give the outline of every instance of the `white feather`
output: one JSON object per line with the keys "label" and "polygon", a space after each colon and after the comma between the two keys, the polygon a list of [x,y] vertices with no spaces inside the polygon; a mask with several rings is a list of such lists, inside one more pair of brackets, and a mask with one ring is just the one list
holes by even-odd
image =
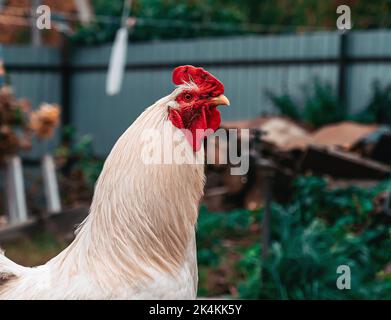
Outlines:
{"label": "white feather", "polygon": [[[196,258],[195,227],[198,211],[198,204],[203,194],[204,178],[204,165],[145,165],[141,158],[143,147],[141,136],[145,128],[152,128],[162,132],[168,123],[173,135],[178,129],[167,120],[168,109],[182,89],[178,88],[170,95],[158,101],[142,113],[116,143],[106,161],[104,167],[96,185],[89,216],[81,226],[73,243],[61,253],[44,265],[33,268],[21,267],[0,253],[0,300],[5,299],[195,299],[197,289],[197,265]],[[186,153],[193,154],[192,148],[186,143]],[[164,147],[172,151],[173,145],[164,143]],[[205,157],[202,148],[201,158]]]}

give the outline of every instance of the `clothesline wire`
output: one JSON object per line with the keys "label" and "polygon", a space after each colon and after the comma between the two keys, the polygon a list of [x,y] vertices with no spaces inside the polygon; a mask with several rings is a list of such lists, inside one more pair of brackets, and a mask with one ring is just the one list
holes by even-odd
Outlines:
{"label": "clothesline wire", "polygon": [[[303,30],[333,30],[335,28],[318,26],[296,25],[255,24],[239,24],[220,22],[215,22],[211,21],[205,22],[192,22],[187,20],[171,19],[161,19],[141,17],[131,17],[132,19],[136,19],[136,24],[142,26],[148,26],[160,28],[182,28],[198,30],[209,30],[232,31],[257,33],[276,30],[287,30],[291,31],[292,29]],[[0,15],[7,16],[30,18],[37,15],[30,9],[24,8],[7,6],[7,13],[0,13]],[[56,22],[81,22],[78,14],[53,11],[52,14],[52,20]],[[91,20],[91,22],[106,24],[117,25],[121,24],[121,16],[103,15],[96,15]]]}

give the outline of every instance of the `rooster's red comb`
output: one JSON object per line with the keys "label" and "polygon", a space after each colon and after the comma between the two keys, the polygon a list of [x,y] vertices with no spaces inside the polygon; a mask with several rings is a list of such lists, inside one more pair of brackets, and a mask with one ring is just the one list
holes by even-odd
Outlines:
{"label": "rooster's red comb", "polygon": [[212,96],[218,96],[224,93],[224,86],[218,79],[208,72],[202,68],[189,65],[181,66],[174,69],[172,77],[174,85],[179,85],[191,82],[193,82],[198,86],[201,91],[208,92]]}

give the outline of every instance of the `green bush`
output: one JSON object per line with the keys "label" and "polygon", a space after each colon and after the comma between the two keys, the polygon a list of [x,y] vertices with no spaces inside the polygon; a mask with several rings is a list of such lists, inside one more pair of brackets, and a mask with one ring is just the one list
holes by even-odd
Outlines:
{"label": "green bush", "polygon": [[272,103],[281,114],[289,117],[294,120],[306,123],[312,127],[317,128],[327,124],[350,120],[366,124],[370,123],[391,124],[391,84],[383,86],[377,81],[374,82],[371,96],[367,105],[363,106],[362,111],[350,114],[346,105],[340,101],[336,93],[331,84],[315,79],[303,87],[303,93],[302,97],[293,97],[288,94],[279,95],[269,91],[265,93]]}
{"label": "green bush", "polygon": [[66,140],[72,142],[61,145],[56,151],[56,157],[61,160],[63,169],[64,169],[66,175],[70,175],[70,171],[79,171],[81,174],[87,187],[92,190],[96,182],[103,167],[104,161],[94,156],[93,143],[93,138],[89,135],[78,136],[74,127],[70,126],[65,126],[62,133]]}
{"label": "green bush", "polygon": [[[239,253],[239,257],[234,264],[236,279],[227,279],[228,285],[236,288],[238,297],[251,299],[391,299],[391,279],[384,277],[382,270],[391,260],[391,228],[380,216],[372,215],[373,209],[372,199],[381,191],[390,189],[391,184],[388,180],[375,188],[367,189],[352,187],[343,189],[329,190],[325,180],[317,177],[300,177],[295,184],[295,197],[289,205],[272,204],[271,236],[272,240],[267,260],[261,261],[260,236],[257,231],[253,235],[254,224],[259,224],[262,213],[249,212],[245,210],[217,214],[209,213],[203,208],[200,214],[200,225],[198,233],[198,249],[205,257],[208,250],[216,253],[212,264],[206,259],[200,261],[200,268],[219,268],[224,256],[233,251]],[[351,290],[338,290],[336,286],[337,275],[336,270],[339,265],[348,265],[351,269]],[[251,239],[250,243],[245,245],[238,241],[236,245],[225,248],[221,246],[225,239],[240,238]],[[205,286],[208,280],[204,278],[200,284],[202,290]],[[233,221],[246,221],[246,223],[233,225]],[[216,293],[208,292],[211,296]]]}
{"label": "green bush", "polygon": [[[339,1],[300,0],[295,2],[294,6],[287,7],[289,0],[205,0],[201,1],[187,0],[133,0],[132,15],[138,17],[161,20],[161,24],[154,24],[138,25],[132,37],[137,40],[198,37],[221,35],[235,35],[243,33],[270,33],[314,31],[318,27],[322,30],[326,28],[335,29],[336,9]],[[105,23],[100,21],[88,27],[80,26],[73,38],[79,42],[93,44],[111,41],[119,24],[123,1],[101,0],[92,0],[94,11],[98,17],[105,16],[118,17],[118,23]],[[353,9],[355,20],[355,29],[365,29],[379,27],[383,28],[391,26],[388,16],[391,9],[391,3],[386,1],[354,1]],[[190,23],[195,21],[199,27],[194,26]],[[216,28],[215,22],[223,24]],[[24,38],[28,38],[28,34],[24,34]]]}
{"label": "green bush", "polygon": [[[132,6],[131,15],[140,18],[133,31],[130,36],[130,41],[140,41],[161,39],[186,38],[213,36],[219,36],[241,34],[240,25],[244,20],[244,13],[234,4],[229,4],[221,5],[218,0],[197,1],[169,0],[164,1],[148,0],[134,1]],[[92,3],[97,16],[104,16],[109,15],[115,18],[111,23],[105,23],[108,21],[97,21],[87,27],[79,26],[72,38],[76,43],[91,44],[95,44],[109,42],[113,40],[116,32],[120,25],[123,1],[93,0]],[[221,24],[216,27],[216,23]]]}
{"label": "green bush", "polygon": [[299,99],[296,99],[287,94],[279,95],[269,92],[266,93],[268,97],[280,113],[298,121],[302,121],[316,128],[326,124],[333,123],[345,120],[348,118],[348,111],[346,106],[340,102],[332,86],[328,83],[323,83],[318,79],[314,79],[311,83],[303,87],[303,98]]}
{"label": "green bush", "polygon": [[353,116],[353,120],[364,123],[370,123],[391,124],[391,84],[389,84],[382,86],[379,81],[375,81],[373,85],[373,92],[369,102],[362,111],[357,114]]}

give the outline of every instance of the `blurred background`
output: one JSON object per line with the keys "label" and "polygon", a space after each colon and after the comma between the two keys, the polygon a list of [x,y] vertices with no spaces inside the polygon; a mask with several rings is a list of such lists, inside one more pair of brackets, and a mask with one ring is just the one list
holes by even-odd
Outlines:
{"label": "blurred background", "polygon": [[[0,0],[0,212],[0,242],[9,257],[21,264],[31,266],[43,263],[63,249],[72,240],[74,227],[87,215],[94,185],[108,152],[121,134],[145,108],[172,91],[171,74],[173,67],[184,64],[202,66],[222,80],[232,106],[222,110],[222,128],[250,129],[250,170],[245,176],[230,175],[231,164],[220,163],[206,166],[207,182],[198,225],[199,296],[258,299],[391,299],[391,28],[391,5],[390,1],[242,0],[207,0],[203,1],[151,0],[124,1],[118,0]],[[108,67],[117,30],[125,26],[129,32],[122,85],[118,94],[110,96],[106,92]],[[51,10],[51,30],[36,29],[36,7],[47,4]],[[352,282],[350,291],[336,288],[337,269],[341,264],[351,267]],[[351,10],[352,30],[337,30],[337,8],[346,4]],[[219,146],[228,151],[233,141],[222,141]]]}

